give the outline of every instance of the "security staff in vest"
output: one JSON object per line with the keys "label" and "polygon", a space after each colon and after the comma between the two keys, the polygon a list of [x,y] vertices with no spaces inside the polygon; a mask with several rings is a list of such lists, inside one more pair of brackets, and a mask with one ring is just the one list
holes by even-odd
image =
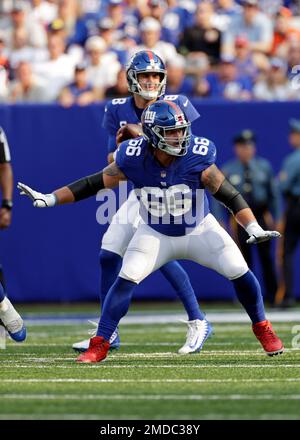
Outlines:
{"label": "security staff in vest", "polygon": [[[1,196],[2,200],[0,210],[0,229],[6,229],[11,223],[12,205],[13,183],[13,175],[12,168],[10,162],[11,159],[10,154],[9,146],[7,140],[4,130],[0,126],[0,186]],[[4,286],[2,267],[0,264],[0,281]]]}
{"label": "security staff in vest", "polygon": [[300,236],[300,119],[289,119],[289,126],[290,130],[289,137],[289,142],[291,146],[295,151],[289,154],[284,160],[280,174],[280,186],[285,202],[285,211],[283,253],[283,275],[285,286],[285,293],[281,305],[283,307],[288,307],[294,305],[295,301],[295,297],[293,289],[293,259]]}
{"label": "security staff in vest", "polygon": [[[256,138],[253,131],[246,129],[236,135],[233,139],[235,158],[222,166],[222,170],[225,175],[233,186],[241,193],[253,211],[259,223],[264,228],[268,229],[273,228],[274,222],[277,222],[280,216],[280,192],[275,180],[271,164],[266,159],[256,156]],[[270,305],[274,305],[277,288],[277,277],[275,263],[275,259],[272,252],[271,242],[264,242],[257,245],[257,249],[261,265],[265,291],[265,298]],[[251,251],[251,247],[246,243],[247,235],[242,227],[236,225],[236,237],[241,250],[249,266],[253,266],[253,257]]]}

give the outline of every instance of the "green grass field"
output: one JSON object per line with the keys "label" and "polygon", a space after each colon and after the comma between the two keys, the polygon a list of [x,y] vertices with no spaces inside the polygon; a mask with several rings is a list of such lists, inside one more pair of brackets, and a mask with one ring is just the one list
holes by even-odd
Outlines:
{"label": "green grass field", "polygon": [[[8,341],[6,350],[0,350],[0,394],[1,400],[0,419],[154,419],[158,420],[215,419],[300,419],[300,350],[292,349],[292,327],[300,322],[278,322],[273,326],[284,342],[287,350],[282,356],[266,357],[252,333],[250,324],[240,323],[214,323],[215,334],[206,343],[201,353],[181,357],[175,353],[184,342],[186,329],[184,324],[171,322],[166,324],[125,324],[119,327],[123,344],[120,350],[109,355],[108,359],[100,364],[75,364],[76,355],[71,348],[72,343],[87,337],[88,324],[78,325],[57,322],[51,325],[28,322],[28,337],[26,343],[18,344]],[[66,307],[63,311],[68,317],[67,312],[78,312],[77,308]],[[26,311],[40,316],[40,312],[27,306]],[[162,306],[153,307],[153,314],[162,311]],[[55,315],[61,309],[53,307],[49,310]]]}

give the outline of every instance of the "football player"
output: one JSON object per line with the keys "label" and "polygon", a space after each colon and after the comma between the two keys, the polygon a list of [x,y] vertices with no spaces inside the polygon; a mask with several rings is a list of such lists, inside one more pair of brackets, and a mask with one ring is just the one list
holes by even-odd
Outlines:
{"label": "football player", "polygon": [[[253,331],[266,353],[271,356],[283,352],[284,348],[282,342],[275,333],[270,322],[266,319],[262,295],[259,283],[254,275],[249,269],[237,245],[211,214],[205,190],[207,190],[233,213],[237,222],[246,230],[249,236],[248,243],[259,243],[281,235],[276,231],[265,231],[258,224],[251,210],[241,195],[225,178],[215,164],[216,156],[216,148],[213,142],[205,138],[192,135],[190,129],[190,123],[181,108],[175,102],[162,100],[154,103],[145,109],[142,116],[142,126],[144,135],[138,138],[125,141],[119,146],[113,163],[100,172],[77,181],[46,195],[37,192],[22,183],[17,184],[22,193],[30,197],[35,207],[50,207],[55,205],[75,202],[96,194],[100,190],[116,187],[121,181],[130,180],[133,184],[139,198],[141,221],[125,253],[120,273],[107,295],[104,302],[96,336],[91,338],[88,350],[77,358],[78,362],[90,363],[99,362],[106,358],[110,345],[109,340],[118,325],[120,320],[127,312],[136,285],[167,262],[179,258],[188,259],[215,270],[230,280],[234,287],[238,298],[251,319]],[[203,319],[202,338],[203,343],[208,330],[207,321]],[[164,178],[160,173],[164,169]]]}
{"label": "football player", "polygon": [[[2,194],[2,202],[0,210],[0,229],[6,228],[10,225],[11,219],[12,202],[13,182],[13,177],[12,168],[10,162],[11,160],[9,146],[4,130],[0,126],[0,187]],[[12,339],[18,342],[25,340],[26,336],[26,330],[22,319],[13,306],[5,294],[2,277],[0,277],[0,324],[3,325],[8,332]],[[2,269],[0,265],[1,274],[2,276]]]}
{"label": "football player", "polygon": [[[115,98],[106,105],[103,126],[109,134],[108,143],[108,163],[112,162],[117,143],[123,139],[128,124],[140,124],[142,112],[146,107],[157,100],[168,99],[179,105],[183,106],[188,117],[191,122],[198,118],[199,114],[187,98],[180,95],[164,96],[167,78],[166,68],[160,57],[150,50],[137,52],[131,59],[126,69],[128,88],[132,96],[125,98]],[[100,255],[100,263],[102,276],[100,297],[102,305],[108,292],[117,277],[122,263],[122,259],[129,243],[135,232],[139,219],[139,203],[133,192],[131,192],[126,203],[123,204],[114,217],[102,240]],[[167,263],[160,269],[162,273],[171,284],[185,307],[188,317],[188,330],[186,343],[179,350],[181,354],[198,351],[200,347],[201,322],[204,318],[187,274],[178,262],[174,261]],[[73,348],[78,351],[86,351],[89,345],[89,339],[73,344]],[[110,343],[110,348],[119,348],[120,342],[117,330],[112,336]],[[141,125],[136,125],[137,130],[141,132]]]}

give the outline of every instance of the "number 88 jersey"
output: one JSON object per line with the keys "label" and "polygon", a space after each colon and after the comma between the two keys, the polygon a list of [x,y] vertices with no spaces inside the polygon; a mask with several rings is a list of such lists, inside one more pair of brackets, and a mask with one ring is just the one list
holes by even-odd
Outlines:
{"label": "number 88 jersey", "polygon": [[140,214],[143,220],[154,229],[163,234],[173,236],[181,236],[191,232],[203,219],[209,212],[208,200],[201,182],[201,173],[216,161],[216,149],[213,142],[205,138],[192,135],[190,145],[186,155],[181,157],[176,157],[173,163],[167,167],[162,166],[153,155],[153,149],[143,137],[126,141],[121,144],[116,153],[115,161],[118,166],[133,184],[140,203]]}

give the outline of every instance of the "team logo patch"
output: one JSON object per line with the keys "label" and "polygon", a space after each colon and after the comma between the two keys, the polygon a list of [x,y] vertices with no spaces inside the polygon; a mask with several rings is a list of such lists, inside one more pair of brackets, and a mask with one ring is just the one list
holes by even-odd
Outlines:
{"label": "team logo patch", "polygon": [[175,115],[176,125],[181,125],[186,124],[185,118],[183,114],[177,114],[179,115]]}
{"label": "team logo patch", "polygon": [[144,122],[147,123],[154,123],[155,120],[156,112],[154,111],[147,110],[144,117]]}

